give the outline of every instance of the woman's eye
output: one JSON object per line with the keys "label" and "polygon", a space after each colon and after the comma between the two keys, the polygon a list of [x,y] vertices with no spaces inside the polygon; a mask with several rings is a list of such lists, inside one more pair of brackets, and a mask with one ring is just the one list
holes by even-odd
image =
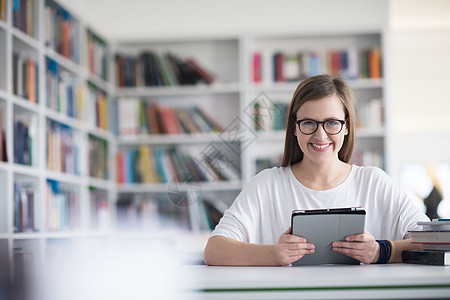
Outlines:
{"label": "woman's eye", "polygon": [[303,124],[301,125],[306,126],[315,126],[315,122],[311,121],[305,121],[301,123]]}
{"label": "woman's eye", "polygon": [[340,123],[338,121],[334,120],[329,120],[331,121],[327,121],[326,124],[328,126],[338,126]]}

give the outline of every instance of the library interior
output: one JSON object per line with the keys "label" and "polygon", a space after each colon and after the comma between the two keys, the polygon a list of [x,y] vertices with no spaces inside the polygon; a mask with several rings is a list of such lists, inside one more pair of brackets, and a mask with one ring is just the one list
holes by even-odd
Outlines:
{"label": "library interior", "polygon": [[[0,300],[7,299],[282,299],[450,299],[450,93],[450,0],[265,0],[261,1],[153,0],[0,0]],[[206,266],[203,252],[213,230],[249,181],[263,170],[281,166],[286,134],[287,112],[296,87],[307,78],[321,74],[342,77],[355,93],[356,139],[350,165],[373,166],[385,172],[414,205],[428,217],[430,222],[417,222],[422,230],[409,232],[412,242],[421,246],[422,251],[404,251],[403,263],[381,264],[289,266]]]}

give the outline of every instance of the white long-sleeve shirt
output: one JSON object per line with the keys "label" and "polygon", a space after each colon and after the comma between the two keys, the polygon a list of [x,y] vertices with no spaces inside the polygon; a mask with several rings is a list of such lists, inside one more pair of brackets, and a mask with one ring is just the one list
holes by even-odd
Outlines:
{"label": "white long-sleeve shirt", "polygon": [[224,214],[211,236],[225,236],[240,241],[261,244],[275,244],[282,233],[286,231],[290,225],[292,211],[298,209],[311,209],[362,206],[366,211],[365,229],[377,239],[399,240],[409,238],[408,230],[421,230],[421,226],[417,225],[417,221],[430,220],[423,212],[391,179],[387,174],[377,167],[363,167],[352,165],[352,169],[344,182],[333,188],[322,191],[311,190],[300,183],[295,177],[290,166],[264,170],[252,178],[236,199],[232,205]]}

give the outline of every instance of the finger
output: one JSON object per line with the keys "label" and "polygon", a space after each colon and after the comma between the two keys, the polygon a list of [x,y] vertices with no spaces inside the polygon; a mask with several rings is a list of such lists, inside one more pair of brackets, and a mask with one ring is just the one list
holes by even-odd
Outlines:
{"label": "finger", "polygon": [[308,241],[304,238],[299,236],[292,235],[288,234],[290,235],[285,235],[282,237],[282,241],[288,243],[305,243]]}
{"label": "finger", "polygon": [[289,250],[293,250],[310,249],[315,249],[315,245],[311,243],[297,243],[295,244],[289,244],[288,247]]}
{"label": "finger", "polygon": [[310,254],[314,253],[315,249],[300,249],[302,250],[298,250],[290,251],[289,253],[289,257],[302,256],[309,254]]}
{"label": "finger", "polygon": [[358,242],[348,242],[336,241],[338,242],[333,242],[332,245],[333,248],[339,248],[354,249],[358,249],[360,250],[365,249],[367,248],[367,244]]}
{"label": "finger", "polygon": [[339,248],[332,248],[334,249],[332,250],[337,252],[354,258],[359,257],[363,257],[366,253],[366,252],[359,249],[340,248]]}
{"label": "finger", "polygon": [[351,235],[347,236],[345,240],[347,241],[351,241],[355,242],[355,241],[359,242],[363,242],[368,240],[368,236],[365,234],[353,234],[355,235]]}

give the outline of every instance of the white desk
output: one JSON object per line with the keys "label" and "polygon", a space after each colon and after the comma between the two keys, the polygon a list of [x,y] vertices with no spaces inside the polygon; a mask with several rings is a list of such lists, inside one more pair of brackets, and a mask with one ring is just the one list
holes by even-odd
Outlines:
{"label": "white desk", "polygon": [[330,266],[274,267],[229,267],[189,266],[185,268],[186,274],[191,280],[190,287],[193,299],[334,299],[413,299],[450,298],[450,267],[432,266],[405,264],[393,264],[391,265],[374,265],[342,266],[338,265]]}

